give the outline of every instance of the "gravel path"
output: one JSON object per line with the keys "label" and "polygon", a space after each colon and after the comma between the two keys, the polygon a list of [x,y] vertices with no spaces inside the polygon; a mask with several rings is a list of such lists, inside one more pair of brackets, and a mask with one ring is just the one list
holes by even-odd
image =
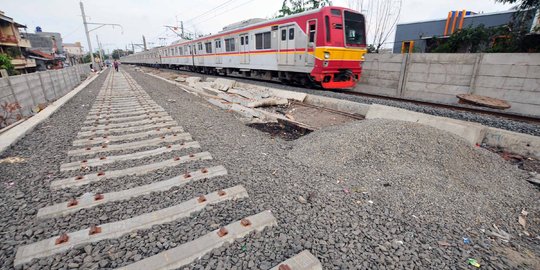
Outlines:
{"label": "gravel path", "polygon": [[[517,132],[540,136],[540,125],[507,119],[495,116],[474,113],[435,107],[426,105],[416,104],[411,102],[391,100],[383,98],[353,95],[325,90],[304,88],[280,84],[279,83],[230,77],[230,78],[241,82],[286,90],[318,95],[368,104],[378,104],[396,107],[437,116],[447,117],[465,121],[476,122],[484,125],[503,129]],[[161,71],[165,71],[185,74],[190,76],[209,77],[217,77],[192,72],[161,69]]]}
{"label": "gravel path", "polygon": [[[84,190],[99,190],[106,192],[166,179],[192,166],[225,165],[229,175],[188,184],[183,187],[139,197],[123,202],[106,204],[61,218],[51,218],[37,223],[35,216],[37,209],[53,202],[61,202],[81,193],[79,189],[50,192],[49,181],[74,173],[58,171],[60,164],[73,160],[66,155],[96,95],[105,79],[105,73],[48,120],[0,157],[17,156],[26,158],[25,163],[1,164],[0,180],[3,185],[0,195],[2,201],[0,259],[0,269],[12,269],[16,247],[66,231],[86,228],[90,224],[102,223],[128,218],[176,204],[199,195],[240,184],[248,190],[249,198],[219,204],[196,213],[187,218],[160,225],[118,238],[73,248],[71,251],[36,260],[24,265],[23,269],[108,269],[126,265],[198,237],[222,225],[270,208],[278,220],[278,225],[211,252],[183,269],[268,269],[305,249],[309,250],[322,262],[325,269],[467,269],[467,258],[476,258],[484,269],[534,269],[540,254],[538,232],[531,226],[538,226],[538,208],[527,208],[531,237],[517,234],[517,214],[524,201],[513,202],[514,195],[508,195],[507,205],[500,212],[486,216],[505,220],[495,220],[496,224],[514,236],[509,243],[488,237],[480,230],[486,228],[484,223],[474,223],[461,216],[462,210],[450,213],[439,210],[440,220],[420,215],[416,216],[391,204],[393,197],[387,192],[376,196],[352,191],[352,187],[344,186],[334,168],[309,165],[292,154],[303,145],[316,145],[312,136],[320,136],[318,131],[296,141],[285,141],[244,125],[235,114],[222,111],[199,98],[184,92],[172,84],[127,69],[137,83],[183,127],[203,147],[198,151],[210,151],[213,160],[149,174],[144,176],[125,177],[104,183],[94,183]],[[516,192],[538,201],[538,192],[527,186],[515,185]],[[137,165],[142,161],[128,161],[106,168],[112,168]],[[469,237],[472,244],[463,244],[463,237]],[[442,245],[437,241],[446,241],[450,246]],[[374,153],[382,149],[373,146]],[[369,168],[354,168],[355,172]],[[419,157],[425,153],[415,152]]]}

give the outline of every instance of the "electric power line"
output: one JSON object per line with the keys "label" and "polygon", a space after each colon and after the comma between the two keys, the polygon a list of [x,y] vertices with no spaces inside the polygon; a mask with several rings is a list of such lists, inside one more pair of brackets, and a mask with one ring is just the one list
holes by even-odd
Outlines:
{"label": "electric power line", "polygon": [[225,2],[205,12],[190,19],[185,22],[191,22],[213,11],[230,3],[237,0],[229,0]]}

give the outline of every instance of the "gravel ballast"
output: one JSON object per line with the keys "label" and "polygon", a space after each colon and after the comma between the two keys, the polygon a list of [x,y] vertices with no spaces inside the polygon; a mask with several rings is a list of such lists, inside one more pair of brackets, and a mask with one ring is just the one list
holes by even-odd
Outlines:
{"label": "gravel ballast", "polygon": [[[473,213],[460,215],[462,210],[456,202],[454,207],[441,205],[433,198],[434,206],[430,208],[428,199],[414,212],[405,201],[410,194],[389,191],[399,188],[397,184],[377,186],[374,179],[355,179],[332,165],[344,164],[335,161],[319,168],[297,152],[302,147],[322,147],[324,139],[346,142],[347,137],[332,133],[334,129],[317,131],[295,141],[285,141],[244,125],[235,114],[221,110],[167,82],[127,69],[139,85],[181,125],[202,147],[198,151],[209,151],[214,159],[140,176],[128,177],[92,184],[85,190],[106,192],[166,179],[191,167],[224,165],[229,175],[195,182],[163,192],[154,193],[122,202],[106,204],[59,218],[47,219],[40,223],[34,219],[37,209],[52,202],[60,202],[80,194],[82,190],[49,191],[49,181],[76,174],[72,172],[59,173],[60,164],[75,160],[66,156],[94,98],[104,79],[103,75],[43,124],[3,155],[25,157],[26,163],[2,164],[0,178],[5,187],[0,192],[3,204],[1,220],[0,269],[12,269],[16,247],[62,232],[87,228],[91,224],[124,219],[164,208],[203,194],[235,185],[243,185],[249,193],[249,198],[215,205],[185,218],[117,238],[74,248],[70,251],[35,260],[24,265],[23,269],[110,269],[126,265],[196,238],[222,225],[265,210],[271,210],[278,221],[277,225],[215,250],[181,269],[269,269],[306,248],[321,261],[324,269],[454,269],[467,268],[467,258],[476,258],[484,269],[534,269],[535,257],[540,257],[538,233],[538,191],[522,183],[521,172],[498,162],[495,155],[484,154],[482,149],[464,147],[458,138],[429,129],[416,131],[417,136],[437,136],[426,141],[443,140],[442,145],[453,146],[447,154],[469,154],[487,161],[491,158],[495,165],[483,164],[480,169],[483,180],[490,168],[509,171],[497,177],[517,183],[507,191],[493,192],[497,197],[495,206],[485,202],[487,196],[477,195],[479,206]],[[441,147],[418,147],[399,140],[411,137],[401,136],[393,141],[392,145],[405,144],[402,149],[410,154],[398,152],[395,162],[416,159],[430,165],[433,171],[422,171],[418,173],[433,174],[432,184],[446,176],[458,176],[456,172],[444,174],[434,170],[444,168],[424,155],[448,151]],[[513,236],[509,243],[489,236],[484,231],[490,221]],[[392,132],[415,130],[414,125],[392,129],[382,124],[374,124],[373,132],[380,131],[385,137],[393,136]],[[396,152],[373,138],[372,155],[382,152],[379,161],[383,162],[385,156]],[[528,214],[527,219],[530,236],[525,236],[516,219],[525,203]],[[127,161],[105,167],[109,169],[127,168],[147,162],[158,162],[158,157],[143,160]],[[394,183],[408,184],[413,183],[410,172],[397,176]],[[373,183],[365,194],[353,181]],[[468,180],[473,179],[472,168],[458,162],[454,166],[469,169]],[[346,149],[336,148],[334,152],[353,157]],[[351,173],[359,174],[370,169],[358,166]],[[467,219],[475,213],[481,218],[478,223]],[[358,122],[341,128],[347,129],[363,123]],[[472,244],[463,244],[463,237],[468,237]],[[443,197],[451,200],[457,191]],[[356,130],[358,141],[363,130]],[[496,181],[498,188],[507,187]],[[372,163],[378,169],[383,165]],[[475,195],[469,192],[463,198]],[[398,208],[393,200],[401,202]],[[492,212],[483,215],[481,210]],[[443,240],[450,245],[440,245]]]}

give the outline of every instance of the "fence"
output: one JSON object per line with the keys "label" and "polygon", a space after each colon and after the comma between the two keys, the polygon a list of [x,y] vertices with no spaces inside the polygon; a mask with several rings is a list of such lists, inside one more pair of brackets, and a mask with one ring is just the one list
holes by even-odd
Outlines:
{"label": "fence", "polygon": [[89,66],[83,64],[56,70],[52,70],[44,72],[39,72],[15,76],[0,78],[0,104],[17,102],[21,107],[19,113],[23,116],[28,116],[33,114],[33,109],[42,104],[46,104],[60,98],[73,89],[83,80],[87,77],[90,72]]}
{"label": "fence", "polygon": [[483,95],[508,101],[512,107],[506,111],[517,114],[540,117],[540,54],[530,54],[526,53],[512,54],[500,53],[502,54],[367,54],[363,67],[363,73],[360,82],[354,90],[362,93],[447,104],[458,104],[456,95],[465,93]]}

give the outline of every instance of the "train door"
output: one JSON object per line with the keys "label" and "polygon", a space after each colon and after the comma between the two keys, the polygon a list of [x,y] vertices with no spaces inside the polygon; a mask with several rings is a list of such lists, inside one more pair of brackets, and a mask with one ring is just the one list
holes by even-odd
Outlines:
{"label": "train door", "polygon": [[279,52],[279,65],[294,65],[295,59],[295,31],[294,26],[284,26],[280,28]]}
{"label": "train door", "polygon": [[221,51],[222,53],[221,44],[221,40],[219,39],[217,39],[214,41],[215,45],[215,58],[216,64],[222,64],[222,60]]}
{"label": "train door", "polygon": [[311,20],[307,22],[308,38],[306,48],[305,60],[307,66],[313,66],[315,57],[314,56],[316,44],[317,28],[317,20]]}
{"label": "train door", "polygon": [[249,35],[247,34],[243,34],[241,35],[240,36],[240,63],[243,64],[249,64],[250,57],[249,52]]}

